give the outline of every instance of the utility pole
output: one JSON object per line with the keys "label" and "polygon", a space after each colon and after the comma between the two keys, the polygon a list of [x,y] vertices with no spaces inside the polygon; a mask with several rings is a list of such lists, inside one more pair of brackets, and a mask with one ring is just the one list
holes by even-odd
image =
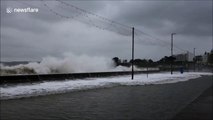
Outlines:
{"label": "utility pole", "polygon": [[195,66],[196,62],[195,51],[196,48],[194,48],[194,73],[195,71]]}
{"label": "utility pole", "polygon": [[175,33],[171,33],[171,67],[170,65],[171,69],[171,74],[173,74],[173,58],[172,60],[173,56],[173,35],[177,34]]}
{"label": "utility pole", "polygon": [[134,26],[132,29],[132,81],[134,78]]}
{"label": "utility pole", "polygon": [[148,68],[148,64],[147,67],[147,79],[148,77],[148,73],[149,75],[148,71],[149,73]]}
{"label": "utility pole", "polygon": [[212,49],[211,49],[213,52],[213,38],[212,41]]}
{"label": "utility pole", "polygon": [[189,62],[190,56],[189,55],[189,51],[187,51],[187,72],[189,72]]}

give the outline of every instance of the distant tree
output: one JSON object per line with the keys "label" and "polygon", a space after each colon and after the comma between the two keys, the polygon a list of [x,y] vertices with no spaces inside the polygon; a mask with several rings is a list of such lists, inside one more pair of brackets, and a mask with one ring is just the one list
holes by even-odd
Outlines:
{"label": "distant tree", "polygon": [[171,56],[167,57],[169,56],[164,56],[163,58],[158,61],[158,63],[169,64],[173,61],[174,62],[176,58]]}
{"label": "distant tree", "polygon": [[[145,67],[152,66],[156,66],[157,64],[152,61],[154,60],[148,59],[150,60],[142,59],[136,58],[138,59],[134,59],[134,65],[136,65],[138,67]],[[131,59],[128,63],[127,61],[127,64],[121,63],[121,65],[128,66],[130,66],[132,62],[132,61]]]}
{"label": "distant tree", "polygon": [[165,61],[167,57],[168,56],[165,56],[158,61],[156,62],[161,63],[165,63]]}
{"label": "distant tree", "polygon": [[153,60],[151,59],[148,60],[149,63],[153,63]]}
{"label": "distant tree", "polygon": [[127,63],[127,60],[123,60],[123,63]]}
{"label": "distant tree", "polygon": [[116,66],[120,65],[121,61],[118,57],[115,57],[111,60],[113,60]]}
{"label": "distant tree", "polygon": [[[134,61],[134,65],[139,66],[137,67],[142,67],[147,66],[148,62],[146,59],[140,60],[142,59],[135,59]],[[130,64],[132,61],[131,59]]]}
{"label": "distant tree", "polygon": [[213,64],[213,53],[211,52],[208,57],[208,63]]}
{"label": "distant tree", "polygon": [[170,56],[169,58],[168,56],[168,61],[171,62],[176,60],[176,58],[172,56]]}
{"label": "distant tree", "polygon": [[130,67],[131,66],[131,62],[130,64],[127,60],[122,60],[122,61],[119,65],[127,67]]}
{"label": "distant tree", "polygon": [[131,63],[132,63],[132,59],[128,62]]}

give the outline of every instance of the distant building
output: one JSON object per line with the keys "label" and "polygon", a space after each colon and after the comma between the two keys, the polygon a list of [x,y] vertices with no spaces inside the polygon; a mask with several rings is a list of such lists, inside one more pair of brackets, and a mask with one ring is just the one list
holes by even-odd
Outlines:
{"label": "distant building", "polygon": [[195,61],[197,63],[204,64],[208,64],[208,60],[210,55],[211,54],[213,53],[213,50],[211,50],[211,53],[210,53],[206,52],[202,55],[198,55],[194,57],[194,54],[187,52],[189,53],[177,54],[172,56],[175,57],[175,61],[178,62],[182,62],[186,61],[191,62]]}
{"label": "distant building", "polygon": [[189,61],[187,62],[192,62],[193,60],[194,55],[192,53],[186,52],[188,53],[178,54],[172,56],[176,58],[175,61],[180,62]]}
{"label": "distant building", "polygon": [[195,59],[196,63],[202,63],[203,59],[204,58],[200,55],[196,56],[195,55]]}
{"label": "distant building", "polygon": [[203,56],[202,54],[202,63],[205,64],[208,62],[208,58],[210,54],[211,53],[205,52]]}
{"label": "distant building", "polygon": [[187,55],[185,54],[176,54],[178,55],[173,55],[174,58],[175,56],[175,61],[179,62],[183,61],[187,61]]}
{"label": "distant building", "polygon": [[187,60],[190,62],[192,62],[194,57],[194,54],[187,52]]}

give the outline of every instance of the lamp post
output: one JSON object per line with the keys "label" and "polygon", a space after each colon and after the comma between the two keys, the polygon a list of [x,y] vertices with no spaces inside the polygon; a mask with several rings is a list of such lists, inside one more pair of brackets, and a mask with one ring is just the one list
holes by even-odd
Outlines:
{"label": "lamp post", "polygon": [[177,34],[175,33],[171,33],[171,74],[173,74],[173,35]]}

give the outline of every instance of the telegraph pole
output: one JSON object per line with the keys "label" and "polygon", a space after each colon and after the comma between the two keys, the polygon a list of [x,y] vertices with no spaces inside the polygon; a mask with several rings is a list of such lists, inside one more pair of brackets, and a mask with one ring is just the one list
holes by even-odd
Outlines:
{"label": "telegraph pole", "polygon": [[134,26],[132,29],[132,81],[134,78]]}
{"label": "telegraph pole", "polygon": [[194,48],[194,73],[195,71],[195,66],[196,62],[195,51],[196,48]]}
{"label": "telegraph pole", "polygon": [[190,56],[189,55],[189,51],[187,51],[187,72],[189,72],[189,62]]}
{"label": "telegraph pole", "polygon": [[172,60],[173,56],[173,35],[177,34],[175,33],[171,33],[171,67],[170,65],[171,69],[171,74],[173,74],[173,58]]}
{"label": "telegraph pole", "polygon": [[211,49],[213,52],[213,38],[212,41],[212,49]]}

